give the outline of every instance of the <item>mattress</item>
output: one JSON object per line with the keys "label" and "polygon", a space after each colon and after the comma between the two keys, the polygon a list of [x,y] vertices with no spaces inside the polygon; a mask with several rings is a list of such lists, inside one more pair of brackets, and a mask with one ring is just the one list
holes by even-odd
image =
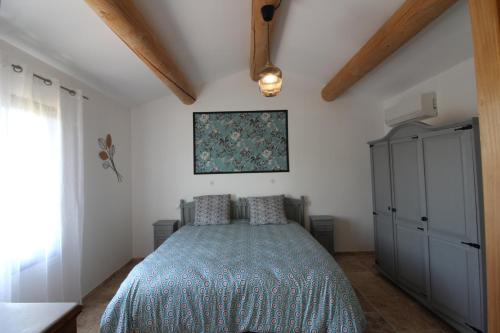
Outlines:
{"label": "mattress", "polygon": [[284,225],[264,225],[254,226],[243,220],[237,220],[228,225],[184,226],[132,270],[108,305],[101,319],[101,333],[120,332],[292,332],[362,332],[365,325],[365,318],[354,291],[348,280],[331,255],[302,227],[294,222]]}

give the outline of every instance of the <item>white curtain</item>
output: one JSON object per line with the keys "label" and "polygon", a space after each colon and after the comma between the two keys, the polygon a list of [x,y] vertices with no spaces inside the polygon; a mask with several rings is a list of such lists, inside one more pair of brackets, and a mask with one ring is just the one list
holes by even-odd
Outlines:
{"label": "white curtain", "polygon": [[[80,91],[73,96],[59,88],[59,82],[52,77],[50,83],[34,77],[28,66],[0,54],[1,73],[0,80],[0,302],[42,302],[81,301],[81,258],[83,213],[82,112],[82,97]],[[24,69],[19,73],[14,71],[11,64],[19,64]]]}

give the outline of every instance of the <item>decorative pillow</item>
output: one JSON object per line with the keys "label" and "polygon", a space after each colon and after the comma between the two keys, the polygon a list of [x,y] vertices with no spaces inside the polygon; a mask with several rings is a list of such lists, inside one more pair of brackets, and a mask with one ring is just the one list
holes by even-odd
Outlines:
{"label": "decorative pillow", "polygon": [[284,195],[278,196],[256,197],[251,197],[247,198],[249,207],[250,215],[250,224],[256,225],[273,224],[287,224],[288,222],[285,214],[284,201]]}
{"label": "decorative pillow", "polygon": [[194,197],[195,214],[194,225],[205,225],[230,224],[230,195],[207,195],[205,196]]}

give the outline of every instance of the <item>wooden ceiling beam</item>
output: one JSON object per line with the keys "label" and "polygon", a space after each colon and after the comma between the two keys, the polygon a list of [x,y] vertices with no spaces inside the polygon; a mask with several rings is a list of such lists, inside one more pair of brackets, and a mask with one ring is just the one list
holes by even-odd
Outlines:
{"label": "wooden ceiling beam", "polygon": [[86,2],[106,24],[148,67],[182,102],[188,105],[193,104],[196,100],[196,95],[193,88],[189,83],[186,77],[165,48],[158,40],[144,18],[134,4],[132,0],[85,0]]}
{"label": "wooden ceiling beam", "polygon": [[328,83],[322,90],[322,96],[325,101],[333,101],[345,92],[412,38],[435,19],[445,12],[448,8],[455,4],[458,0],[407,0],[349,61]]}
{"label": "wooden ceiling beam", "polygon": [[[279,6],[280,0],[252,0],[251,34],[250,66],[250,76],[256,82],[259,78],[259,74],[262,69],[266,65],[268,52],[270,45],[268,45],[267,24],[262,18],[261,9],[264,5],[272,5],[275,7]],[[279,10],[276,10],[273,19],[269,24],[270,31],[269,42],[271,42],[272,36]]]}

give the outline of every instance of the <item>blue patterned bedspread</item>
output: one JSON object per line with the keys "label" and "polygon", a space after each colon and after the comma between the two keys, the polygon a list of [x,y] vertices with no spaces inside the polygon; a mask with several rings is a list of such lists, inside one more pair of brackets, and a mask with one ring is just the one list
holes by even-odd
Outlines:
{"label": "blue patterned bedspread", "polygon": [[329,253],[298,224],[250,226],[246,221],[234,221],[230,225],[185,226],[175,233],[162,245],[133,269],[105,310],[101,322],[101,333],[116,332],[260,332],[362,332],[365,325],[364,315],[349,281]]}

